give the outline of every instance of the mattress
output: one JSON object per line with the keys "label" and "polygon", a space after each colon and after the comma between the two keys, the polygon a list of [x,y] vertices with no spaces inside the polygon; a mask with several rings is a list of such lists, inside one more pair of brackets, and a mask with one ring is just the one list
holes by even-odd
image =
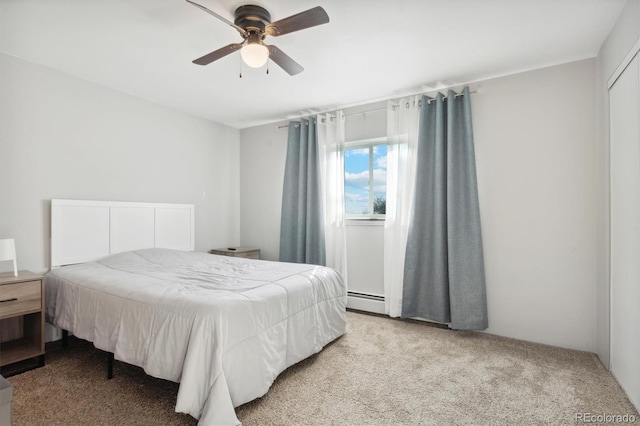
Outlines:
{"label": "mattress", "polygon": [[46,275],[46,312],[48,321],[80,338],[90,341],[99,349],[114,353],[115,359],[141,367],[148,375],[180,383],[175,411],[189,414],[205,425],[240,425],[233,408],[265,394],[279,373],[288,367],[319,351],[328,343],[346,332],[346,288],[340,274],[333,269],[321,266],[253,260],[163,249],[145,249],[113,255],[98,261],[54,269]]}

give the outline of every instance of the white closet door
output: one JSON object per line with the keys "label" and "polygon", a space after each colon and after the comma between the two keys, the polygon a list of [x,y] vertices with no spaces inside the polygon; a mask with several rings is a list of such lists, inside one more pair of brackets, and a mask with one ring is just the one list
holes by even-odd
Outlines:
{"label": "white closet door", "polygon": [[609,91],[610,107],[610,121],[611,225],[611,370],[636,407],[640,407],[640,78],[639,59],[637,54]]}

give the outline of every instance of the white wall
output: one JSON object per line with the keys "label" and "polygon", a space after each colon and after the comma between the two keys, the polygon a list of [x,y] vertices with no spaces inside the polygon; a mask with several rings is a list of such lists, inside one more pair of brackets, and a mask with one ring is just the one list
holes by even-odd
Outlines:
{"label": "white wall", "polygon": [[609,241],[609,208],[609,100],[607,86],[607,82],[629,50],[640,37],[640,0],[629,0],[625,6],[618,20],[600,49],[597,59],[597,154],[596,158],[597,178],[597,239],[596,280],[597,302],[596,308],[597,316],[597,354],[606,367],[610,365],[609,342],[610,331],[609,252],[610,248]]}
{"label": "white wall", "polygon": [[288,131],[286,127],[287,121],[244,129],[240,131],[240,210],[241,228],[240,245],[261,248],[261,259],[270,260],[279,260],[280,224],[284,173]]}
{"label": "white wall", "polygon": [[360,111],[363,107],[347,109],[344,110],[345,114],[345,142],[359,141],[387,136],[387,120],[386,101],[373,104],[367,105],[365,111]]}
{"label": "white wall", "polygon": [[[378,221],[355,221],[348,221],[346,229],[348,273],[348,291],[384,296],[384,222]],[[384,313],[384,305],[381,312]]]}
{"label": "white wall", "polygon": [[195,248],[199,251],[239,244],[239,131],[148,102],[47,68],[5,55],[0,53],[0,237],[15,237],[19,268],[43,273],[49,268],[50,199],[58,198],[181,203],[195,203],[196,237]]}
{"label": "white wall", "polygon": [[486,81],[478,85],[478,93],[472,96],[472,106],[485,260],[490,333],[559,346],[591,351],[595,349],[595,60],[586,60]]}
{"label": "white wall", "polygon": [[[587,60],[490,80],[471,85],[480,92],[472,96],[472,104],[485,253],[490,333],[565,347],[595,351],[595,60]],[[287,132],[275,124],[241,130],[241,241],[243,245],[261,246],[267,258],[277,259],[279,246],[280,209]]]}

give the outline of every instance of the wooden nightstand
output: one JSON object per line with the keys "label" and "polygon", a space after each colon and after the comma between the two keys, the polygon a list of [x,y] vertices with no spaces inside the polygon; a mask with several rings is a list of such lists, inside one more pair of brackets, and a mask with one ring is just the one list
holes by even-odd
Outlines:
{"label": "wooden nightstand", "polygon": [[19,271],[18,276],[14,277],[12,272],[0,274],[0,367],[38,356],[38,366],[44,366],[45,360],[44,337],[44,308],[45,304],[44,287],[44,277],[28,271]]}
{"label": "wooden nightstand", "polygon": [[230,248],[225,248],[213,249],[209,251],[209,253],[219,255],[252,259],[260,259],[260,249],[254,248],[238,247],[233,250]]}

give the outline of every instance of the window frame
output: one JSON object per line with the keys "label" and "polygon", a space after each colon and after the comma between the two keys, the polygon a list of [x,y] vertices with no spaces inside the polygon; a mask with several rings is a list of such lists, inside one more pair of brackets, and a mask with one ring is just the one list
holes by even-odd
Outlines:
{"label": "window frame", "polygon": [[[388,139],[385,135],[384,137],[372,138],[345,142],[344,146],[345,166],[343,170],[343,177],[346,172],[346,152],[351,150],[362,149],[369,149],[369,155],[369,208],[372,213],[364,214],[350,214],[345,212],[345,219],[351,221],[361,221],[365,220],[374,221],[384,221],[386,218],[386,214],[377,214],[373,213],[374,209],[374,202],[375,198],[374,191],[374,158],[373,151],[375,147],[383,145],[388,146]],[[385,201],[386,199],[386,191],[385,193]]]}

